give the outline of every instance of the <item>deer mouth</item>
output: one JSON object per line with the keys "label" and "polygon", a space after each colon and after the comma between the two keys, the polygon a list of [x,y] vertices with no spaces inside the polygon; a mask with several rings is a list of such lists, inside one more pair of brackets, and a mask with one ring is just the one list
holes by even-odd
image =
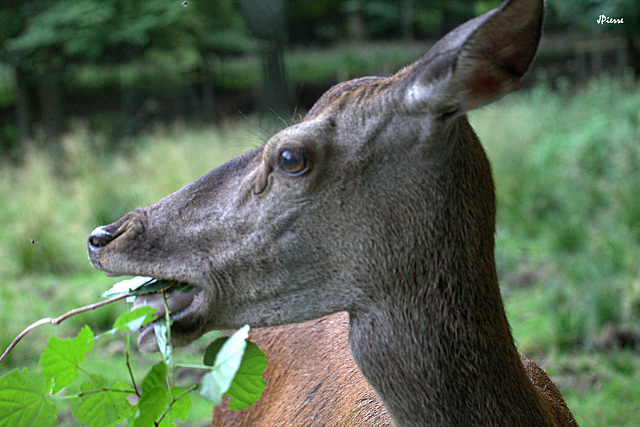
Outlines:
{"label": "deer mouth", "polygon": [[194,287],[187,291],[176,291],[170,290],[163,293],[156,293],[138,296],[134,299],[133,308],[144,306],[150,306],[156,309],[157,320],[150,324],[143,326],[140,330],[139,344],[147,339],[146,335],[152,333],[153,323],[158,322],[164,322],[167,314],[167,309],[172,320],[176,323],[186,317],[198,307],[202,301],[202,291]]}
{"label": "deer mouth", "polygon": [[[192,330],[197,321],[197,313],[204,300],[204,289],[196,285],[173,282],[176,286],[171,285],[172,282],[139,277],[133,280],[146,280],[145,285],[131,292],[136,295],[133,304],[133,308],[148,306],[156,309],[155,315],[158,319],[139,328],[138,347],[142,352],[153,352],[159,350],[153,325],[160,322],[166,322],[167,311],[171,320],[171,330],[177,332],[172,337],[172,344],[179,346],[185,345],[193,340],[181,336],[181,331]],[[150,288],[147,293],[144,286],[154,282],[158,284],[165,283],[164,287],[155,285],[158,289]]]}

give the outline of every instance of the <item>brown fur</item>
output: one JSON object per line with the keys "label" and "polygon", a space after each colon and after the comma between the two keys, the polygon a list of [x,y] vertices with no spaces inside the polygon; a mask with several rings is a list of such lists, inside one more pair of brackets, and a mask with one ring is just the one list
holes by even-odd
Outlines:
{"label": "brown fur", "polygon": [[295,426],[314,425],[337,426],[392,426],[391,422],[380,400],[360,373],[351,355],[347,341],[348,329],[348,316],[344,312],[316,320],[273,328],[265,328],[251,331],[250,339],[266,352],[269,361],[264,378],[268,380],[262,398],[247,411],[231,411],[221,407],[215,409],[213,425],[217,427],[290,425]]}
{"label": "brown fur", "polygon": [[[393,425],[379,398],[360,374],[348,347],[348,315],[342,312],[316,320],[273,328],[264,328],[251,331],[250,339],[266,352],[269,361],[264,377],[267,382],[262,398],[248,410],[240,411],[228,410],[226,400],[222,406],[214,408],[213,427],[262,426],[266,427],[279,425],[294,426],[320,425],[327,427],[384,427]],[[520,359],[527,374],[551,413],[558,427],[573,427],[577,424],[557,388],[546,373],[534,362],[521,355]]]}

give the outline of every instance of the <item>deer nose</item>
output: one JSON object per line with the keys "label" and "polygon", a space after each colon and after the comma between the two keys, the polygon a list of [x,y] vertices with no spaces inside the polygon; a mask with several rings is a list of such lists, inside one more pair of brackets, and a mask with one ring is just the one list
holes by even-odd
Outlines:
{"label": "deer nose", "polygon": [[105,246],[117,237],[117,236],[109,232],[103,225],[94,229],[90,234],[88,238],[88,243],[89,247],[94,248],[100,248]]}

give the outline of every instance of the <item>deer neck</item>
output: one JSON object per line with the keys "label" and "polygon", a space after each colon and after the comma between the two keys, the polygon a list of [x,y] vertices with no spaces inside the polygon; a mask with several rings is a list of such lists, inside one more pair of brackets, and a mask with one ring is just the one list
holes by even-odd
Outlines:
{"label": "deer neck", "polygon": [[[360,308],[351,311],[350,344],[355,359],[365,377],[380,396],[397,426],[437,425],[552,425],[550,418],[522,366],[510,331],[498,286],[494,258],[495,203],[490,167],[477,138],[472,145],[460,147],[460,158],[453,152],[451,162],[464,162],[470,150],[481,150],[483,162],[475,161],[468,165],[451,165],[459,178],[449,177],[443,182],[451,182],[458,194],[451,188],[444,189],[444,199],[433,193],[429,200],[441,200],[444,205],[434,210],[440,217],[425,219],[426,238],[411,251],[404,264],[388,269],[394,273],[375,272],[376,289],[384,289]],[[472,178],[460,183],[465,169]]]}
{"label": "deer neck", "polygon": [[411,300],[379,302],[366,311],[351,314],[350,343],[354,358],[365,377],[382,399],[396,426],[437,425],[552,425],[540,399],[523,369],[510,332],[497,290],[489,289],[484,293],[449,292],[454,287],[494,287],[495,283],[481,283],[479,277],[441,277],[428,283],[433,291]]}

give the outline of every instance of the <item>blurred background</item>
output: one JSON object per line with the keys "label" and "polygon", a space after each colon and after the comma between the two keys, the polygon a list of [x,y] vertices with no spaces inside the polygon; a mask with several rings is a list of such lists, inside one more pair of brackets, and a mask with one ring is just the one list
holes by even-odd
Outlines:
{"label": "blurred background", "polygon": [[[119,219],[126,211],[157,201],[234,156],[264,142],[274,132],[301,119],[316,99],[334,83],[365,75],[388,75],[421,56],[435,40],[465,21],[500,4],[491,0],[212,0],[9,0],[0,2],[0,351],[30,322],[93,302],[115,281],[92,269],[86,258],[86,237],[94,227]],[[640,87],[640,4],[634,0],[550,0],[539,54],[520,91],[469,115],[494,166],[499,207],[497,257],[502,290],[519,350],[545,366],[564,393],[581,426],[640,425]],[[85,322],[98,332],[109,329],[115,317],[125,309],[124,303],[72,318],[60,327],[37,330],[0,367],[0,375],[16,367],[35,366],[49,336],[75,335]],[[126,378],[121,336],[108,341],[87,363]],[[205,404],[188,419],[187,425],[207,425],[211,408]],[[139,364],[154,363],[154,357],[136,355]],[[198,344],[184,351],[198,358]],[[74,425],[62,415],[60,425]]]}

